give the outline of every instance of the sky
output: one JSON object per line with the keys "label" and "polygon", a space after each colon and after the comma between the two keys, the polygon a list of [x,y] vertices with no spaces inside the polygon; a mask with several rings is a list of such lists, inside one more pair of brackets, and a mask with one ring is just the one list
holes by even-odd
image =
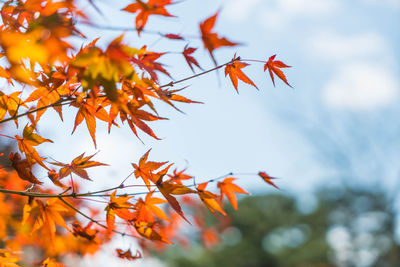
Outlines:
{"label": "sky", "polygon": [[[163,140],[155,141],[142,134],[144,145],[137,140],[127,126],[112,130],[111,135],[106,134],[106,126],[99,123],[97,133],[98,153],[95,158],[112,166],[89,172],[98,185],[102,187],[117,185],[133,169],[130,165],[151,147],[150,159],[158,161],[170,160],[197,177],[197,181],[205,181],[230,172],[255,173],[261,170],[280,178],[277,182],[283,192],[307,197],[317,187],[350,184],[385,187],[389,194],[398,194],[400,167],[399,117],[400,69],[399,60],[400,26],[400,0],[205,0],[199,1],[185,0],[167,10],[180,18],[150,18],[146,29],[186,34],[197,34],[199,22],[220,10],[220,14],[215,30],[231,40],[241,42],[241,46],[214,52],[219,63],[228,62],[235,53],[246,59],[266,60],[273,55],[292,67],[284,71],[294,90],[278,80],[275,88],[267,74],[263,70],[263,64],[253,63],[243,71],[258,85],[259,90],[239,82],[239,94],[236,93],[228,78],[224,78],[223,72],[209,74],[189,81],[183,95],[206,104],[178,105],[186,114],[179,113],[168,107],[160,106],[159,113],[169,118],[169,121],[155,122],[150,125]],[[59,142],[52,145],[43,145],[45,151],[60,161],[67,162],[83,152],[97,152],[83,123],[72,136],[64,134],[71,132],[75,114],[66,114],[64,123],[60,123],[53,111],[40,130]],[[120,11],[129,1],[94,1],[106,16],[97,15],[88,3],[83,6],[97,24],[134,27],[134,16]],[[186,43],[160,40],[159,36],[143,34],[143,41],[134,33],[126,32],[124,40],[130,45],[138,47],[146,43],[155,51],[180,51]],[[164,58],[172,76],[177,79],[192,75],[182,57],[172,53]],[[238,183],[253,194],[260,194],[274,191],[256,176],[242,175]],[[80,29],[91,39],[101,37],[99,43],[105,45],[122,32],[99,30],[82,25]],[[203,68],[212,68],[212,63],[198,40],[190,40],[190,46],[200,47],[195,55]],[[169,83],[169,78],[164,76],[161,83]],[[92,258],[81,264],[93,263]],[[98,263],[104,262],[104,258],[97,258]]]}

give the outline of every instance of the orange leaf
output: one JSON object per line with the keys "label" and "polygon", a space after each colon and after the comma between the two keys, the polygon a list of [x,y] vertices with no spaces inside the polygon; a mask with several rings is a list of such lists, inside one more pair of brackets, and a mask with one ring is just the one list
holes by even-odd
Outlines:
{"label": "orange leaf", "polygon": [[119,217],[124,220],[129,221],[134,219],[134,214],[128,209],[132,209],[133,205],[127,201],[133,197],[117,197],[116,195],[116,191],[114,191],[110,196],[110,200],[108,204],[105,209],[107,211],[106,215],[107,231],[109,237],[112,232],[114,228],[115,218],[115,214]]}
{"label": "orange leaf", "polygon": [[242,80],[244,82],[253,86],[258,89],[256,85],[243,73],[241,69],[249,65],[249,64],[244,63],[239,61],[239,58],[236,58],[236,54],[233,59],[233,63],[230,63],[226,65],[225,70],[225,75],[226,77],[229,73],[229,76],[236,91],[238,92],[238,79]]}
{"label": "orange leaf", "polygon": [[24,153],[25,153],[26,159],[27,160],[29,165],[34,165],[32,164],[37,163],[48,170],[49,170],[47,166],[45,166],[43,162],[44,158],[40,157],[34,147],[45,142],[52,142],[51,140],[43,138],[37,134],[33,133],[34,129],[33,125],[30,126],[26,125],[23,131],[23,138],[19,137],[17,134],[16,139],[18,142],[18,146],[20,151]]}
{"label": "orange leaf", "polygon": [[201,200],[211,212],[216,216],[215,211],[217,211],[226,216],[226,214],[223,210],[220,205],[216,200],[218,197],[219,196],[215,194],[210,192],[211,191],[205,191],[206,185],[207,187],[208,182],[200,184],[197,186],[198,194]]}
{"label": "orange leaf", "polygon": [[214,15],[208,18],[202,22],[200,23],[200,27],[201,35],[204,46],[208,51],[215,65],[217,65],[216,59],[215,58],[213,54],[213,51],[218,48],[226,46],[235,46],[239,44],[230,41],[225,38],[221,37],[219,37],[217,33],[213,32],[212,31],[212,30],[215,25],[219,12],[218,10]]}
{"label": "orange leaf", "polygon": [[55,198],[50,198],[45,204],[41,201],[36,199],[36,201],[31,205],[24,207],[24,221],[26,221],[28,216],[34,216],[35,220],[32,229],[32,233],[42,228],[49,234],[50,240],[54,245],[56,229],[56,224],[61,226],[68,230],[69,230],[64,220],[64,217],[59,212],[69,212],[69,210],[59,199]]}
{"label": "orange leaf", "polygon": [[107,166],[107,164],[102,163],[95,161],[91,161],[90,159],[97,154],[95,154],[85,157],[84,156],[85,153],[83,153],[77,157],[69,164],[62,163],[57,161],[58,162],[51,162],[51,164],[62,167],[59,171],[59,175],[58,179],[61,179],[73,173],[84,179],[89,180],[91,181],[85,169],[87,168],[99,166]]}
{"label": "orange leaf", "polygon": [[172,244],[172,243],[155,231],[155,224],[153,221],[152,223],[144,221],[139,221],[134,224],[136,230],[141,236],[150,240],[163,242],[164,243]]}
{"label": "orange leaf", "polygon": [[240,187],[232,183],[237,178],[227,177],[229,178],[225,178],[222,182],[218,182],[218,187],[220,188],[221,192],[221,201],[223,196],[225,196],[228,198],[235,210],[237,210],[237,199],[235,193],[245,194],[249,194],[248,192],[244,190]]}
{"label": "orange leaf", "polygon": [[153,192],[151,192],[146,195],[145,201],[141,197],[137,202],[134,207],[136,211],[135,213],[136,219],[140,221],[144,221],[153,222],[154,218],[153,214],[159,218],[168,221],[170,220],[168,218],[164,211],[155,205],[160,204],[168,202],[167,201],[163,199],[155,197],[152,197]]}
{"label": "orange leaf", "polygon": [[137,178],[141,177],[147,186],[150,192],[150,181],[154,181],[153,174],[152,172],[158,169],[162,166],[166,164],[168,162],[157,162],[147,161],[149,153],[150,153],[151,149],[150,149],[140,158],[138,166],[137,164],[131,163],[135,170],[134,173],[136,178]]}
{"label": "orange leaf", "polygon": [[269,73],[275,87],[274,74],[276,75],[284,82],[290,87],[292,87],[288,82],[284,74],[280,68],[289,68],[292,66],[289,66],[280,61],[274,60],[276,56],[277,55],[274,55],[270,57],[268,61],[264,66],[264,70],[265,72],[268,68]]}
{"label": "orange leaf", "polygon": [[150,15],[159,15],[169,17],[175,17],[169,13],[165,8],[165,6],[173,4],[171,0],[148,0],[147,4],[140,0],[136,0],[136,3],[130,4],[123,9],[122,10],[132,13],[138,13],[136,17],[136,29],[139,35],[145,26]]}

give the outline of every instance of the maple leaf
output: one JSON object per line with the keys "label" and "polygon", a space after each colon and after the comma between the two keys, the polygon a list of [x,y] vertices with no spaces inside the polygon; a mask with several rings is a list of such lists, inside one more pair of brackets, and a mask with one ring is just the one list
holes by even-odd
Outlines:
{"label": "maple leaf", "polygon": [[142,52],[138,53],[137,57],[132,57],[130,60],[137,65],[141,69],[146,71],[154,81],[158,81],[158,76],[155,71],[161,72],[162,73],[166,75],[170,78],[172,78],[168,71],[164,68],[163,64],[156,61],[158,59],[162,56],[166,54],[167,53],[160,53],[152,52],[147,50],[146,46],[144,46],[140,51]]}
{"label": "maple leaf", "polygon": [[178,111],[184,113],[174,105],[171,101],[175,101],[185,103],[192,103],[203,104],[203,102],[194,101],[186,98],[186,97],[180,95],[174,94],[177,92],[181,91],[186,88],[181,88],[183,89],[172,90],[164,89],[166,90],[161,89],[157,89],[155,90],[161,100],[168,104],[172,107]]}
{"label": "maple leaf", "polygon": [[197,61],[191,54],[192,54],[198,49],[196,48],[188,47],[188,45],[187,44],[184,48],[184,51],[182,53],[187,63],[192,71],[194,72],[193,64],[194,65],[198,67],[198,68],[202,70],[202,69]]}
{"label": "maple leaf", "polygon": [[82,153],[82,154],[75,158],[74,158],[70,164],[66,164],[61,162],[51,162],[51,164],[62,167],[59,171],[59,175],[58,179],[61,179],[73,173],[84,179],[92,181],[89,177],[87,171],[84,169],[99,166],[109,166],[106,164],[95,161],[91,161],[90,159],[97,154],[95,154],[85,157],[84,156],[85,153]]}
{"label": "maple leaf", "polygon": [[[14,92],[9,95],[7,95],[0,91],[0,120],[2,120],[8,111],[8,114],[12,117],[18,115],[18,108],[21,106],[27,107],[19,97],[18,97],[21,93],[20,91]],[[15,119],[16,125],[18,125],[16,120]]]}
{"label": "maple leaf", "polygon": [[276,188],[279,189],[277,185],[271,180],[276,179],[277,178],[269,176],[266,172],[259,172],[258,175],[266,182]]}
{"label": "maple leaf", "polygon": [[144,201],[141,197],[138,201],[134,207],[136,211],[135,213],[136,219],[136,220],[143,221],[153,222],[154,218],[153,214],[159,218],[164,220],[169,221],[169,220],[167,216],[164,212],[164,211],[155,205],[160,204],[168,202],[167,201],[163,199],[155,197],[152,197],[153,192],[149,192],[146,196]]}
{"label": "maple leaf", "polygon": [[157,162],[147,161],[149,153],[150,153],[151,149],[149,149],[140,159],[138,165],[132,163],[132,165],[135,169],[134,174],[136,178],[137,178],[141,177],[147,186],[150,192],[150,183],[153,179],[153,174],[152,172],[158,169],[167,163],[168,162]]}
{"label": "maple leaf", "polygon": [[136,260],[140,258],[142,258],[141,252],[137,250],[135,255],[133,256],[130,249],[124,251],[120,249],[116,249],[117,255],[119,258],[126,259],[131,261]]}
{"label": "maple leaf", "polygon": [[183,40],[185,39],[181,36],[177,34],[175,34],[169,33],[171,34],[166,34],[162,35],[162,36],[172,40]]}
{"label": "maple leaf", "polygon": [[222,182],[218,182],[217,186],[220,188],[221,194],[221,202],[224,195],[228,198],[235,210],[237,210],[237,199],[235,193],[245,194],[249,194],[248,192],[244,190],[240,187],[232,183],[237,178],[227,177]]}
{"label": "maple leaf", "polygon": [[159,241],[164,243],[173,244],[155,230],[156,223],[155,222],[137,221],[134,224],[134,226],[136,230],[139,234],[140,235],[145,238],[154,241]]}
{"label": "maple leaf", "polygon": [[276,75],[284,82],[290,87],[292,87],[288,82],[284,74],[280,68],[289,68],[292,66],[289,66],[282,62],[283,61],[274,60],[276,56],[277,55],[272,55],[264,66],[264,71],[266,71],[268,69],[270,76],[275,87],[274,74]]}
{"label": "maple leaf", "polygon": [[93,222],[89,222],[86,227],[82,227],[80,223],[76,221],[77,222],[72,223],[73,231],[74,232],[72,232],[74,236],[79,236],[88,240],[88,241],[92,241],[97,243],[98,241],[96,236],[99,231],[100,230],[95,229],[91,229]]}
{"label": "maple leaf", "polygon": [[116,196],[116,191],[114,191],[110,196],[110,200],[108,204],[105,209],[107,213],[106,214],[107,230],[107,234],[110,236],[114,228],[115,219],[115,215],[116,215],[122,219],[128,221],[130,221],[134,219],[134,214],[128,209],[132,209],[133,205],[133,204],[128,202],[132,197],[125,196],[119,197]]}
{"label": "maple leaf", "polygon": [[197,192],[183,185],[171,183],[171,181],[170,180],[163,182],[163,177],[167,174],[168,170],[172,165],[172,163],[165,168],[157,173],[153,175],[153,181],[156,185],[158,189],[161,193],[166,199],[173,209],[186,221],[190,224],[190,223],[184,215],[181,207],[179,203],[176,198],[171,195],[182,195],[191,193],[195,193]]}
{"label": "maple leaf", "polygon": [[22,160],[19,154],[20,153],[10,153],[9,155],[9,159],[10,159],[12,163],[12,167],[17,171],[19,177],[24,180],[28,181],[34,184],[43,184],[33,175],[32,171],[32,167],[26,159]]}
{"label": "maple leaf", "polygon": [[178,171],[176,168],[173,172],[173,174],[168,174],[168,175],[170,178],[169,182],[170,180],[171,184],[173,182],[178,184],[182,184],[182,180],[188,180],[193,179],[193,176],[188,175],[184,173],[187,170],[185,169]]}
{"label": "maple leaf", "polygon": [[77,126],[85,119],[88,130],[91,136],[94,143],[95,147],[97,147],[95,138],[96,124],[96,118],[97,118],[106,122],[110,122],[110,118],[105,110],[102,106],[96,104],[94,99],[91,104],[88,100],[84,101],[79,102],[75,102],[70,105],[72,105],[79,108],[75,120],[74,127],[72,133],[76,130]]}
{"label": "maple leaf", "polygon": [[214,15],[208,18],[202,22],[200,24],[201,37],[205,48],[207,49],[215,65],[217,66],[217,62],[213,54],[213,51],[218,48],[226,46],[234,46],[238,45],[238,43],[232,42],[223,37],[219,37],[217,33],[212,32],[212,30],[215,25],[219,12],[218,10]]}
{"label": "maple leaf", "polygon": [[205,189],[208,183],[208,182],[200,184],[197,187],[198,194],[201,200],[211,212],[216,216],[215,211],[217,211],[226,216],[226,214],[223,210],[220,205],[216,200],[218,197],[219,196],[209,191],[206,191]]}
{"label": "maple leaf", "polygon": [[141,0],[136,0],[136,3],[130,4],[123,9],[122,10],[132,13],[137,13],[135,24],[136,24],[136,29],[139,35],[145,26],[150,15],[159,15],[169,17],[175,17],[166,10],[165,6],[173,4],[172,0],[149,0],[146,4]]}
{"label": "maple leaf", "polygon": [[64,189],[68,188],[68,187],[60,182],[59,181],[60,177],[59,179],[59,174],[55,171],[54,170],[50,170],[49,172],[48,170],[48,176],[50,180],[51,180],[53,184],[59,187]]}
{"label": "maple leaf", "polygon": [[240,63],[240,58],[237,58],[235,53],[233,60],[232,58],[232,63],[227,64],[225,68],[225,75],[226,77],[229,73],[229,76],[236,91],[238,92],[238,79],[242,80],[244,82],[253,86],[258,89],[256,85],[243,73],[241,69],[245,67],[249,66],[249,64],[241,62]]}
{"label": "maple leaf", "polygon": [[[43,87],[39,87],[39,88],[32,92],[29,97],[25,100],[25,104],[26,103],[38,100],[36,116],[35,123],[37,123],[40,118],[44,113],[44,112],[48,109],[43,107],[45,107],[58,102],[59,101],[61,97],[59,96],[63,93],[66,93],[66,87],[64,87],[64,91],[60,90],[50,90],[50,92],[47,88]],[[60,105],[54,105],[53,108],[59,115],[61,119],[62,120],[63,120],[62,111],[62,106]]]}
{"label": "maple leaf", "polygon": [[54,244],[55,239],[56,228],[56,224],[61,226],[68,230],[69,230],[65,222],[63,217],[59,212],[70,212],[68,208],[57,198],[50,198],[45,204],[37,198],[33,205],[25,204],[24,208],[23,221],[23,225],[29,217],[32,216],[36,217],[32,229],[32,233],[39,229],[44,228],[48,233],[50,237],[52,244]]}
{"label": "maple leaf", "polygon": [[41,158],[37,152],[34,147],[45,142],[50,142],[52,143],[53,141],[44,138],[33,132],[35,128],[32,124],[29,128],[27,123],[23,131],[23,136],[22,138],[17,135],[15,137],[18,142],[18,147],[21,152],[25,153],[26,159],[29,165],[32,166],[35,162],[37,163],[46,169],[49,170],[47,166],[45,166],[43,162],[44,158]]}

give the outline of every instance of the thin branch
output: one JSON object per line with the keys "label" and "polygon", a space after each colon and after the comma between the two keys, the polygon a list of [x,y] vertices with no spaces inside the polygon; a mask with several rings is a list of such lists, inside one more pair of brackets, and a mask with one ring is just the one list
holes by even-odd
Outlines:
{"label": "thin branch", "polygon": [[[78,213],[92,222],[96,224],[105,229],[107,229],[109,228],[105,225],[101,223],[87,215],[82,212],[76,208],[66,201],[61,197],[58,198],[66,205],[70,208]],[[119,234],[123,236],[129,236],[137,238],[137,237],[132,235],[121,232],[116,230],[111,230],[115,233]]]}
{"label": "thin branch", "polygon": [[208,73],[219,69],[229,64],[231,64],[235,62],[236,61],[240,61],[240,58],[235,58],[237,59],[233,59],[230,61],[221,65],[217,66],[213,68],[202,72],[188,77],[177,81],[172,81],[167,84],[161,85],[160,88],[168,87],[172,87],[174,85],[191,79],[204,75]]}
{"label": "thin branch", "polygon": [[[32,113],[38,112],[38,111],[52,107],[59,106],[68,105],[66,104],[70,104],[75,100],[72,100],[68,98],[69,99],[61,99],[53,103],[46,106],[40,107],[41,108],[32,109],[28,111],[27,112],[12,116],[8,118],[4,119],[0,121],[0,124],[13,120],[14,120],[21,117],[26,116]],[[66,101],[71,101],[69,102],[64,102]]]}
{"label": "thin branch", "polygon": [[[129,185],[124,187],[118,186],[98,191],[83,193],[77,193],[65,194],[70,188],[59,194],[52,194],[33,192],[19,191],[0,188],[0,193],[20,195],[23,196],[41,198],[66,198],[89,197],[108,197],[110,194],[100,194],[103,193],[124,188],[131,187],[143,187],[147,185]],[[240,175],[239,173],[237,174],[231,172],[224,175],[211,179],[205,182],[214,182],[218,180],[222,179],[228,176],[236,175]],[[150,192],[137,192],[135,193],[125,193],[117,194],[117,196],[131,196],[147,194]],[[192,185],[187,185],[187,187],[194,187],[193,183]],[[251,175],[250,173],[246,173],[246,175]],[[154,191],[155,193],[160,192],[158,191]],[[156,186],[155,184],[150,186]],[[253,175],[258,175],[254,173]]]}
{"label": "thin branch", "polygon": [[[51,104],[38,108],[32,109],[24,113],[18,114],[2,120],[0,120],[0,124],[17,119],[21,117],[26,116],[32,113],[38,112],[38,111],[57,106],[62,106],[67,105],[72,103],[76,100],[75,99],[69,98],[63,98]],[[230,64],[234,63],[236,61],[241,61],[241,59],[239,58],[235,58],[230,61],[221,65],[215,67],[197,74],[181,79],[176,81],[172,81],[166,84],[159,86],[159,88],[171,87],[175,85],[194,78],[201,76],[219,69],[222,68],[227,65]],[[101,96],[96,96],[99,97],[106,97],[106,95],[99,95]]]}

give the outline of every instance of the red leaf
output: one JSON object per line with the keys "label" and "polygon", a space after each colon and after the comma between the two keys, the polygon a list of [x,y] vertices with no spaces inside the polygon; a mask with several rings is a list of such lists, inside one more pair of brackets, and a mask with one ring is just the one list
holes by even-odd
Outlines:
{"label": "red leaf", "polygon": [[276,56],[277,55],[274,55],[270,57],[268,61],[264,66],[264,71],[266,71],[268,69],[270,76],[275,87],[274,74],[276,75],[284,82],[290,87],[292,87],[288,82],[285,75],[284,74],[280,68],[289,68],[291,67],[280,61],[274,60]]}
{"label": "red leaf", "polygon": [[196,59],[192,56],[190,55],[192,54],[198,49],[196,48],[188,47],[188,45],[187,44],[184,48],[184,51],[182,53],[186,61],[193,72],[194,72],[194,68],[193,68],[192,64],[196,66],[201,69],[202,69]]}
{"label": "red leaf", "polygon": [[271,180],[276,179],[277,178],[269,176],[266,172],[259,172],[258,175],[266,182],[276,188],[279,189],[277,185]]}
{"label": "red leaf", "polygon": [[136,254],[134,256],[131,254],[131,250],[129,249],[126,251],[125,252],[120,249],[116,249],[117,255],[119,258],[126,259],[131,261],[136,260],[140,258],[142,258],[141,252],[137,250]]}
{"label": "red leaf", "polygon": [[183,40],[185,39],[181,36],[176,34],[164,34],[163,36],[169,39],[176,40]]}
{"label": "red leaf", "polygon": [[208,18],[204,21],[200,23],[200,26],[201,36],[204,46],[208,51],[215,65],[217,65],[216,59],[215,58],[213,54],[213,51],[218,48],[226,46],[234,46],[238,45],[238,43],[232,42],[223,37],[219,37],[217,33],[213,32],[212,31],[212,30],[215,25],[219,12],[218,10],[214,15]]}

